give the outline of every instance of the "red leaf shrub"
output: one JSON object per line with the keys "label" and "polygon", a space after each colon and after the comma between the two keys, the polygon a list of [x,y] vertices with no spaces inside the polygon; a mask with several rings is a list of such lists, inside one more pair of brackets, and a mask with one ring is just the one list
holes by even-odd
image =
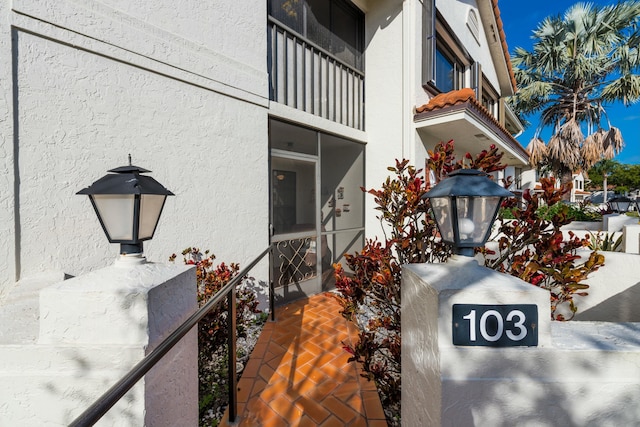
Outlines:
{"label": "red leaf shrub", "polygon": [[[440,240],[437,227],[431,215],[429,201],[421,198],[430,188],[454,170],[466,167],[482,170],[488,173],[502,170],[506,167],[500,163],[502,155],[494,145],[474,157],[467,153],[463,160],[455,161],[453,153],[453,141],[437,145],[425,163],[426,176],[403,159],[387,169],[395,175],[386,179],[380,190],[362,190],[373,196],[383,229],[385,241],[368,240],[360,253],[345,255],[346,262],[352,272],[347,272],[340,264],[335,265],[336,287],[341,295],[342,315],[356,324],[360,330],[359,341],[353,346],[345,346],[351,356],[349,360],[361,363],[364,377],[375,380],[390,425],[400,425],[401,370],[401,329],[400,318],[401,296],[401,265],[408,263],[443,262],[451,255],[451,248]],[[560,203],[566,188],[555,189],[553,180],[543,180],[542,195],[524,193],[525,207],[519,210],[517,199],[508,199],[503,206],[513,214],[515,221],[501,220],[499,230],[506,236],[500,237],[498,254],[481,248],[485,255],[498,255],[491,260],[487,258],[487,266],[518,277],[551,291],[551,305],[554,318],[562,321],[566,318],[555,310],[566,303],[575,314],[574,295],[583,295],[587,286],[581,283],[589,274],[603,264],[605,257],[594,252],[585,263],[577,264],[576,250],[586,245],[586,241],[573,237],[567,242],[563,242],[560,227],[570,221],[565,209],[558,207],[550,220],[541,219],[536,211],[541,203],[551,206]],[[509,177],[503,184],[507,188],[512,182]]]}
{"label": "red leaf shrub", "polygon": [[[214,409],[223,410],[227,403],[228,390],[226,361],[228,333],[228,303],[226,298],[218,307],[210,311],[198,324],[198,339],[199,401],[201,424],[209,425],[212,419],[221,417],[222,413],[215,414]],[[197,297],[200,308],[204,305],[223,287],[232,279],[238,275],[239,265],[235,263],[214,265],[215,255],[210,254],[208,250],[203,253],[197,248],[188,248],[182,251],[184,264],[196,266]],[[258,302],[256,292],[242,286],[236,286],[236,338],[244,337],[249,326],[256,323],[256,315],[262,311],[258,309]],[[177,257],[174,253],[169,260],[174,262]]]}
{"label": "red leaf shrub", "polygon": [[[532,193],[527,189],[523,194],[524,208],[519,208],[517,199],[508,199],[503,204],[503,209],[509,212],[514,219],[506,219],[500,215],[498,229],[500,233],[497,254],[488,253],[485,248],[485,255],[498,255],[485,257],[485,266],[515,276],[550,291],[552,318],[556,320],[570,320],[578,310],[573,296],[584,296],[589,286],[583,283],[590,274],[604,264],[604,256],[596,251],[590,253],[589,257],[585,262],[580,262],[580,257],[575,254],[577,250],[588,246],[590,242],[586,237],[581,239],[570,233],[570,238],[564,242],[561,227],[572,221],[571,210],[569,206],[561,202],[563,195],[571,190],[571,184],[555,187],[556,181],[552,178],[541,178],[541,192]],[[546,207],[544,216],[539,213],[542,206]]]}

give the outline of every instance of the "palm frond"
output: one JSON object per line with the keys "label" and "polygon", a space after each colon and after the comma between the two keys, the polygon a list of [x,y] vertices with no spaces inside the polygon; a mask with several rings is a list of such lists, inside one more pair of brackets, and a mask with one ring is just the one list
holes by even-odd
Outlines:
{"label": "palm frond", "polygon": [[621,100],[626,105],[636,102],[640,99],[640,75],[634,74],[626,74],[617,79],[614,80],[605,86],[602,90],[601,96],[603,100],[612,102]]}
{"label": "palm frond", "polygon": [[606,134],[602,144],[605,152],[605,158],[612,159],[615,155],[620,153],[624,147],[624,141],[621,132],[618,128],[612,126]]}
{"label": "palm frond", "polygon": [[[519,90],[512,99],[512,105],[517,114],[525,116],[536,113],[538,118],[536,137],[542,129],[551,127],[554,134],[548,144],[544,161],[555,169],[564,168],[572,169],[591,164],[598,159],[615,156],[622,149],[623,143],[619,130],[614,130],[602,105],[622,102],[628,105],[640,100],[640,0],[625,0],[606,6],[595,5],[590,2],[579,2],[568,8],[563,15],[551,16],[543,19],[533,32],[534,44],[530,51],[520,48],[515,50],[512,61]],[[530,161],[535,164],[542,158],[540,142],[532,140],[529,145]],[[607,118],[608,131],[600,130],[602,118]],[[586,123],[590,136],[585,140],[581,127]]]}
{"label": "palm frond", "polygon": [[614,158],[615,157],[615,153],[613,147],[609,144],[605,144],[603,147],[603,158],[609,160]]}
{"label": "palm frond", "polygon": [[585,169],[589,169],[601,159],[603,155],[603,151],[602,147],[601,138],[597,138],[597,132],[588,136],[585,140],[580,149],[582,160],[583,158],[583,166]]}
{"label": "palm frond", "polygon": [[601,128],[597,128],[599,129],[591,135],[593,136],[595,142],[602,148],[603,146],[607,131]]}
{"label": "palm frond", "polygon": [[560,128],[558,133],[560,134],[561,138],[571,141],[573,146],[579,146],[584,140],[584,136],[582,132],[580,124],[573,118],[571,118],[564,123]]}
{"label": "palm frond", "polygon": [[558,132],[551,137],[548,146],[548,157],[571,171],[577,170],[581,164],[579,143],[575,140],[565,138]]}
{"label": "palm frond", "polygon": [[539,137],[535,137],[530,140],[526,150],[529,155],[529,162],[531,166],[536,167],[541,164],[545,162],[547,154],[547,147],[543,141]]}

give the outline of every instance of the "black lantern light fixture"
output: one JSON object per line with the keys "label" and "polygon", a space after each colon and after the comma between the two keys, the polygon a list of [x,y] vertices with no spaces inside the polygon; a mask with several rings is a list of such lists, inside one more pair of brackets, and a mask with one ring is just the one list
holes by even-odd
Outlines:
{"label": "black lantern light fixture", "polygon": [[167,197],[174,194],[153,178],[141,175],[150,171],[131,164],[131,157],[129,154],[129,165],[107,171],[112,173],[104,176],[88,187],[76,193],[82,195],[88,195],[94,208],[103,229],[110,243],[120,243],[120,255],[137,255],[142,258],[143,246],[143,241],[151,239],[155,231]]}
{"label": "black lantern light fixture", "polygon": [[493,223],[504,198],[513,197],[512,193],[489,179],[487,174],[475,169],[461,169],[451,173],[444,179],[427,192],[423,197],[430,199],[431,205],[442,240],[454,246],[456,254],[473,257],[474,248],[484,245],[489,237]]}
{"label": "black lantern light fixture", "polygon": [[611,210],[618,213],[626,213],[631,207],[634,202],[633,200],[627,197],[623,196],[619,196],[609,199],[608,204]]}

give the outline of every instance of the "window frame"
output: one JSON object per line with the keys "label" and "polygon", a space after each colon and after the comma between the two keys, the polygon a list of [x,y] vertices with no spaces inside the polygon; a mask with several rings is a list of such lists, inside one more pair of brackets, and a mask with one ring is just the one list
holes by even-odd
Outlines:
{"label": "window frame", "polygon": [[454,63],[454,84],[453,90],[458,90],[468,85],[467,81],[471,66],[473,62],[471,57],[454,34],[450,27],[448,27],[436,9],[434,0],[425,0],[423,11],[423,56],[422,60],[423,82],[423,88],[433,95],[443,93],[442,88],[439,88],[437,82],[438,78],[436,68],[436,60],[438,51],[450,61]]}
{"label": "window frame", "polygon": [[523,168],[519,167],[515,167],[514,170],[514,181],[515,189],[520,191],[523,187],[522,186],[522,180]]}
{"label": "window frame", "polygon": [[[466,68],[452,51],[439,36],[436,39],[436,47],[434,60],[435,64],[434,86],[441,92],[447,92],[451,90],[460,90],[463,86]],[[444,77],[438,75],[438,70],[441,68],[437,65],[441,63],[438,58],[439,54],[451,65],[450,72],[453,76],[450,78],[446,78],[447,82],[451,85],[450,89],[443,84],[442,84]]]}
{"label": "window frame", "polygon": [[481,91],[479,99],[481,103],[495,118],[499,118],[500,110],[500,98],[498,93],[490,83],[484,74],[482,74],[482,80]]}

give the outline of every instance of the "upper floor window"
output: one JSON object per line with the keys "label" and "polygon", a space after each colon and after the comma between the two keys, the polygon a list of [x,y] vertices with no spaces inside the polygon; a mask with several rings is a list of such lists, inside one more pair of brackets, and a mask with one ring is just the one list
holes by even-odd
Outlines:
{"label": "upper floor window", "polygon": [[483,106],[495,117],[499,117],[499,97],[497,92],[483,75],[481,89],[481,101]]}
{"label": "upper floor window", "polygon": [[435,84],[438,90],[442,92],[447,92],[462,88],[463,73],[464,67],[451,52],[443,46],[443,44],[439,39],[436,46],[435,63]]}
{"label": "upper floor window", "polygon": [[350,2],[345,0],[269,0],[268,5],[269,15],[318,46],[352,67],[362,71],[364,67],[363,55],[364,47],[364,14]]}
{"label": "upper floor window", "polygon": [[465,76],[471,64],[470,57],[444,22],[438,19],[434,0],[425,0],[423,4],[424,15],[423,24],[423,86],[433,88],[438,92],[447,92],[465,87]]}

